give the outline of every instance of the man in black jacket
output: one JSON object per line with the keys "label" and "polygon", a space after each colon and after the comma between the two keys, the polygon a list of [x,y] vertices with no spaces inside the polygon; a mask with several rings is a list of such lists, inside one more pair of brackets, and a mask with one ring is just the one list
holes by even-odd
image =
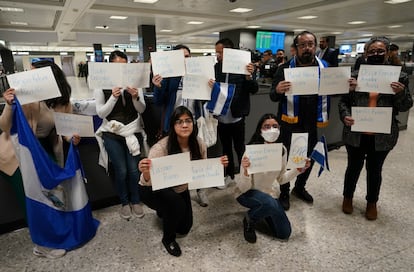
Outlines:
{"label": "man in black jacket", "polygon": [[329,48],[329,37],[321,37],[320,40],[320,45],[319,43],[320,51],[316,54],[319,58],[324,60],[328,63],[330,67],[338,67],[338,55],[339,51],[334,48]]}

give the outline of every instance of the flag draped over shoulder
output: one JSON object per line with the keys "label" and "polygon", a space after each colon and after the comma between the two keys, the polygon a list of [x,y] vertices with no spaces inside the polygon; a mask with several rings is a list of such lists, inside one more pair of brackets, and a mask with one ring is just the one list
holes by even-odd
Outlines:
{"label": "flag draped over shoulder", "polygon": [[310,157],[321,166],[319,171],[318,173],[318,177],[319,177],[324,169],[326,169],[330,171],[329,167],[328,158],[328,153],[325,136],[322,136],[321,138],[315,146],[312,152]]}
{"label": "flag draped over shoulder", "polygon": [[230,107],[231,102],[233,98],[235,90],[235,84],[231,84],[225,83],[215,82],[212,89],[211,96],[211,100],[207,102],[207,106],[206,107],[209,111],[215,115],[219,116],[220,115],[226,115],[226,114]]}
{"label": "flag draped over shoulder", "polygon": [[28,124],[20,105],[16,98],[16,102],[13,106],[13,121],[11,133],[22,175],[26,198],[27,216],[28,224],[32,240],[35,244],[46,247],[70,250],[80,246],[94,237],[100,222],[93,218],[85,187],[83,181],[83,173],[79,155],[77,148],[71,143],[64,169],[59,167],[49,156],[42,147]]}

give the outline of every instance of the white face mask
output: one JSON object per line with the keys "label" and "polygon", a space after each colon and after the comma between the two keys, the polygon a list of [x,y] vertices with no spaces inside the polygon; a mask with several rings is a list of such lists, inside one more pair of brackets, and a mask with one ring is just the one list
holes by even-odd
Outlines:
{"label": "white face mask", "polygon": [[267,130],[261,130],[261,135],[267,143],[268,142],[275,142],[278,138],[280,134],[280,130],[277,128],[271,128]]}

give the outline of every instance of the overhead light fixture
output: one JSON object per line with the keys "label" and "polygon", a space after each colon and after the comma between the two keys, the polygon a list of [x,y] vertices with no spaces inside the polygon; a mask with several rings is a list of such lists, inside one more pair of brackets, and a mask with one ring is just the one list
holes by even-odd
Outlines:
{"label": "overhead light fixture", "polygon": [[127,19],[129,17],[125,16],[118,16],[112,15],[114,16],[110,16],[110,19],[123,20]]}
{"label": "overhead light fixture", "polygon": [[108,29],[109,27],[105,25],[103,26],[95,26],[96,29]]}
{"label": "overhead light fixture", "polygon": [[0,11],[9,12],[23,12],[25,11],[21,8],[5,7],[0,7]]}
{"label": "overhead light fixture", "polygon": [[31,31],[28,30],[23,30],[17,29],[14,31],[19,32],[26,33]]}
{"label": "overhead light fixture", "polygon": [[318,18],[318,16],[310,15],[305,16],[297,17],[298,19],[307,20]]}
{"label": "overhead light fixture", "polygon": [[15,25],[23,25],[27,26],[29,24],[26,22],[21,22],[11,21],[10,24]]}
{"label": "overhead light fixture", "polygon": [[384,1],[384,3],[391,4],[399,4],[412,1],[413,0],[386,0],[388,1]]}
{"label": "overhead light fixture", "polygon": [[361,35],[361,36],[366,37],[370,37],[374,35],[371,33],[366,33]]}
{"label": "overhead light fixture", "polygon": [[365,21],[351,21],[347,23],[351,25],[365,24],[367,22]]}
{"label": "overhead light fixture", "polygon": [[252,9],[246,8],[237,8],[230,10],[230,12],[239,13],[244,13],[252,11]]}
{"label": "overhead light fixture", "polygon": [[132,2],[138,3],[153,4],[159,1],[157,0],[135,0]]}
{"label": "overhead light fixture", "polygon": [[164,33],[171,32],[173,31],[170,29],[161,29],[160,32],[166,32]]}
{"label": "overhead light fixture", "polygon": [[394,28],[399,28],[403,26],[401,25],[391,25],[387,27],[391,29]]}
{"label": "overhead light fixture", "polygon": [[68,55],[68,52],[60,52],[60,55],[64,55],[62,56]]}
{"label": "overhead light fixture", "polygon": [[246,28],[251,29],[256,29],[261,28],[261,26],[253,25],[249,25],[251,26],[247,26]]}
{"label": "overhead light fixture", "polygon": [[219,35],[219,32],[212,32],[213,35]]}
{"label": "overhead light fixture", "polygon": [[335,35],[339,35],[343,33],[341,32],[332,32],[331,34]]}
{"label": "overhead light fixture", "polygon": [[197,21],[191,21],[187,22],[187,24],[196,25],[200,25],[204,23],[205,22]]}
{"label": "overhead light fixture", "polygon": [[292,31],[297,32],[302,32],[306,30],[307,29],[295,29]]}

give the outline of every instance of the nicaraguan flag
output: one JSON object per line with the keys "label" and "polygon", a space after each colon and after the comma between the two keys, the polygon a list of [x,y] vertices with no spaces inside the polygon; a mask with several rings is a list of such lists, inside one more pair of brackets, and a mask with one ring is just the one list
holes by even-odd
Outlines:
{"label": "nicaraguan flag", "polygon": [[320,140],[315,146],[312,152],[310,157],[321,166],[319,171],[318,173],[318,177],[319,177],[324,169],[326,169],[330,171],[329,167],[328,158],[328,153],[325,136],[322,136]]}
{"label": "nicaraguan flag", "polygon": [[93,218],[88,198],[83,181],[83,173],[77,148],[71,143],[64,169],[59,167],[48,155],[38,141],[28,124],[19,102],[15,98],[16,102],[13,106],[13,122],[11,133],[19,162],[26,196],[27,216],[28,224],[32,240],[37,245],[53,248],[70,250],[80,246],[94,237],[100,222]]}
{"label": "nicaraguan flag", "polygon": [[233,98],[235,90],[235,84],[231,84],[225,83],[215,82],[211,94],[211,100],[207,102],[207,104],[206,108],[212,113],[217,116],[226,114],[230,107],[231,102]]}

